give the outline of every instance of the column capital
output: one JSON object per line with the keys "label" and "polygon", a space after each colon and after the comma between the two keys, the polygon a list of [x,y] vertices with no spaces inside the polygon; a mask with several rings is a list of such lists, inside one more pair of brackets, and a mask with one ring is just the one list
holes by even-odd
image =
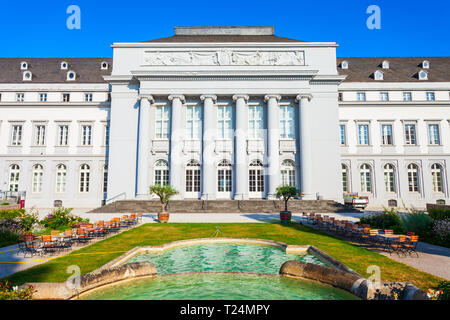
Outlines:
{"label": "column capital", "polygon": [[264,99],[266,102],[271,99],[274,98],[277,100],[278,103],[281,99],[281,95],[271,94],[267,94],[269,95],[265,95]]}
{"label": "column capital", "polygon": [[303,99],[308,99],[308,101],[311,101],[313,97],[311,94],[307,93],[302,93],[304,94],[298,94],[296,97],[296,101],[301,101]]}
{"label": "column capital", "polygon": [[249,100],[249,96],[244,94],[236,94],[238,95],[233,95],[232,97],[233,101],[235,101],[239,99],[245,99],[243,100],[247,101]]}
{"label": "column capital", "polygon": [[139,101],[146,100],[150,102],[151,103],[155,102],[154,101],[154,99],[152,95],[144,94],[140,95],[139,95],[138,99]]}
{"label": "column capital", "polygon": [[169,95],[168,98],[171,102],[174,99],[179,99],[183,102],[185,102],[185,100],[186,100],[184,95],[178,94],[171,94],[173,95]]}
{"label": "column capital", "polygon": [[213,100],[214,102],[217,101],[217,97],[216,95],[206,94],[205,95],[201,95],[200,97],[201,101],[205,101],[204,100],[209,98]]}

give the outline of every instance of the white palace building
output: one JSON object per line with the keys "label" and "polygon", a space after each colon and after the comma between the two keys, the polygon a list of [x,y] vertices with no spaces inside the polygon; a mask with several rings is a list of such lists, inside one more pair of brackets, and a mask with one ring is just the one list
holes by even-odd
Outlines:
{"label": "white palace building", "polygon": [[113,43],[113,58],[28,58],[0,59],[0,191],[26,192],[26,206],[51,207],[56,199],[68,207],[99,207],[103,200],[128,199],[150,199],[149,185],[169,183],[179,191],[178,199],[273,199],[277,185],[286,184],[295,185],[302,191],[302,199],[324,199],[342,202],[344,192],[357,192],[375,206],[409,206],[424,207],[426,203],[449,202],[450,122],[450,57],[364,58],[337,58],[335,42],[308,42],[275,36],[273,27],[176,27],[174,36],[136,43]]}

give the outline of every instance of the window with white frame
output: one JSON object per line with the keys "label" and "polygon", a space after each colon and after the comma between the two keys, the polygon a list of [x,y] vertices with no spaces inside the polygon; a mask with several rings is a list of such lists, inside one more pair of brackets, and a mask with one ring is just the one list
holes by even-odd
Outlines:
{"label": "window with white frame", "polygon": [[41,193],[42,191],[43,172],[43,168],[42,165],[38,164],[37,164],[33,166],[32,177],[33,181],[32,182],[32,192],[35,193]]}
{"label": "window with white frame", "polygon": [[349,183],[349,179],[348,168],[345,164],[341,164],[342,182],[343,192],[345,193],[350,192]]}
{"label": "window with white frame", "polygon": [[231,163],[227,160],[222,160],[218,165],[218,169],[217,173],[218,177],[218,192],[231,192],[232,190],[232,168]]}
{"label": "window with white frame", "polygon": [[426,92],[426,100],[429,101],[435,101],[435,93],[433,92]]}
{"label": "window with white frame", "polygon": [[285,139],[293,139],[295,138],[294,113],[294,107],[291,105],[281,105],[280,108],[280,138]]}
{"label": "window with white frame", "polygon": [[66,191],[66,183],[67,169],[65,165],[63,164],[58,164],[56,170],[56,175],[55,192],[58,193],[65,193]]}
{"label": "window with white frame", "polygon": [[381,126],[382,140],[382,145],[393,145],[393,138],[392,125],[388,124],[384,124]]}
{"label": "window with white frame", "polygon": [[170,108],[171,107],[163,105],[165,106],[156,106],[155,128],[156,132],[156,138],[159,139],[168,139],[169,137],[170,115]]}
{"label": "window with white frame", "polygon": [[108,181],[108,167],[109,166],[105,165],[103,167],[103,188],[102,188],[104,193],[108,192],[107,191]]}
{"label": "window with white frame", "polygon": [[437,163],[433,163],[431,167],[432,182],[433,192],[443,192],[443,170],[441,165]]}
{"label": "window with white frame", "polygon": [[346,125],[344,124],[340,124],[340,144],[344,146],[347,144],[346,141]]}
{"label": "window with white frame", "polygon": [[358,127],[358,144],[361,145],[369,145],[369,125],[367,124],[359,124]]}
{"label": "window with white frame", "polygon": [[81,125],[81,145],[84,146],[91,146],[92,144],[92,125],[84,124],[85,125]]}
{"label": "window with white frame", "polygon": [[261,161],[259,160],[255,160],[251,162],[249,170],[249,191],[252,192],[264,192],[264,180],[263,165]]}
{"label": "window with white frame", "polygon": [[24,102],[24,98],[25,94],[23,93],[17,93],[16,96],[16,101],[19,102]]}
{"label": "window with white frame", "polygon": [[163,160],[157,160],[154,166],[154,184],[157,185],[165,185],[169,184],[169,167],[167,161]]}
{"label": "window with white frame", "polygon": [[383,169],[384,170],[384,174],[385,190],[387,192],[392,192],[390,193],[396,192],[395,175],[395,167],[391,164],[386,164]]}
{"label": "window with white frame", "polygon": [[91,93],[85,93],[85,102],[92,102],[93,100],[93,94]]}
{"label": "window with white frame", "polygon": [[42,124],[37,124],[39,125],[35,125],[35,135],[34,144],[36,146],[44,146],[45,144],[45,136],[46,126]]}
{"label": "window with white frame", "polygon": [[412,163],[407,166],[408,186],[410,192],[419,192],[419,187],[418,172],[419,170],[417,165]]}
{"label": "window with white frame", "polygon": [[403,92],[403,101],[412,101],[412,96],[411,92]]}
{"label": "window with white frame", "polygon": [[69,125],[65,124],[62,124],[58,125],[58,134],[57,145],[60,146],[66,146],[68,145],[69,129]]}
{"label": "window with white frame", "polygon": [[372,174],[371,167],[367,164],[362,164],[360,167],[360,174],[361,188],[361,192],[365,193],[369,193],[372,192]]}
{"label": "window with white frame", "polygon": [[79,190],[81,193],[85,193],[89,192],[90,176],[90,166],[86,164],[82,164],[80,167],[80,173],[79,186]]}
{"label": "window with white frame", "polygon": [[22,133],[23,127],[24,126],[16,124],[18,125],[12,125],[11,130],[11,145],[14,146],[21,146],[22,144]]}
{"label": "window with white frame", "polygon": [[19,179],[20,169],[19,165],[15,164],[13,164],[10,166],[9,183],[9,191],[14,192],[18,192],[19,188]]}
{"label": "window with white frame", "polygon": [[252,105],[248,107],[248,130],[249,138],[252,139],[262,139],[263,137],[263,121],[264,117],[263,112],[263,107],[259,105],[253,106]]}
{"label": "window with white frame", "polygon": [[364,92],[357,92],[357,101],[366,101],[366,93]]}
{"label": "window with white frame", "polygon": [[439,125],[437,124],[429,124],[428,126],[429,144],[432,145],[440,145],[440,140]]}
{"label": "window with white frame", "polygon": [[62,101],[65,102],[70,102],[70,94],[68,93],[63,93],[62,96]]}
{"label": "window with white frame", "polygon": [[387,92],[380,92],[380,100],[383,101],[389,101],[389,93]]}
{"label": "window with white frame", "polygon": [[232,107],[228,105],[220,105],[217,107],[218,121],[218,137],[221,139],[232,139],[233,135],[232,126]]}
{"label": "window with white frame", "polygon": [[190,139],[201,139],[202,134],[201,129],[202,131],[202,114],[201,107],[196,105],[194,106],[189,106],[189,104],[186,108],[186,114],[187,112],[186,121],[187,138]]}
{"label": "window with white frame", "polygon": [[186,170],[186,192],[200,192],[201,178],[200,164],[195,160],[191,160],[187,165]]}
{"label": "window with white frame", "polygon": [[47,93],[41,93],[39,94],[40,102],[47,102],[47,95],[48,97]]}
{"label": "window with white frame", "polygon": [[296,185],[296,176],[295,163],[291,160],[284,160],[281,165],[281,184],[284,186],[290,186],[295,187]]}
{"label": "window with white frame", "polygon": [[415,145],[417,144],[416,135],[416,125],[414,124],[408,123],[404,125],[405,135],[405,144],[408,145]]}

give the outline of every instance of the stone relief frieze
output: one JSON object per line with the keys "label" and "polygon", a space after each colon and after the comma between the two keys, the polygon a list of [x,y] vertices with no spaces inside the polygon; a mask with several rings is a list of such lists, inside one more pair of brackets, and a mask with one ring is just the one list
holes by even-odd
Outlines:
{"label": "stone relief frieze", "polygon": [[156,51],[144,53],[144,65],[151,65],[167,66],[176,65],[221,65],[225,66],[240,65],[244,66],[249,65],[262,66],[266,65],[275,66],[305,65],[304,51],[243,51],[222,50],[218,51],[178,51],[162,52]]}

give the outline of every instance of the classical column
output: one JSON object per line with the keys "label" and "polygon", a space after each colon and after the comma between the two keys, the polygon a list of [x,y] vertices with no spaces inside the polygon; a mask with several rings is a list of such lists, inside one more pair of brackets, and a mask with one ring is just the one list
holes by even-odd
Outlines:
{"label": "classical column", "polygon": [[182,95],[171,95],[167,98],[172,101],[171,120],[171,131],[170,154],[170,166],[169,170],[170,180],[170,184],[180,193],[172,198],[175,199],[182,199],[184,192],[183,179],[184,175],[183,168],[183,162],[184,158],[182,152],[184,132],[184,126],[182,122],[182,108],[185,97]]}
{"label": "classical column", "polygon": [[154,102],[153,96],[147,95],[140,97],[140,104],[139,127],[139,132],[138,159],[137,163],[138,167],[137,174],[137,198],[141,199],[145,199],[149,193],[148,189],[149,185],[148,180],[148,159],[150,151],[150,136],[149,132],[150,118],[150,104]]}
{"label": "classical column", "polygon": [[312,149],[311,120],[309,116],[309,105],[313,95],[307,94],[299,94],[296,98],[299,103],[299,129],[300,151],[300,188],[302,195],[303,193],[302,199],[307,200],[315,200],[316,196],[312,189],[313,176],[312,167],[312,156],[311,158]]}
{"label": "classical column", "polygon": [[203,142],[202,171],[202,180],[203,188],[202,199],[207,200],[212,200],[216,198],[216,172],[214,164],[215,137],[216,135],[216,120],[214,116],[214,104],[218,97],[214,95],[203,95],[199,98],[204,101],[203,124]]}
{"label": "classical column", "polygon": [[265,95],[265,101],[267,102],[268,118],[267,145],[268,173],[268,182],[267,199],[276,199],[276,189],[280,183],[279,143],[280,136],[279,127],[279,107],[278,103],[282,97],[279,95]]}
{"label": "classical column", "polygon": [[234,148],[235,152],[235,161],[234,165],[235,171],[234,178],[235,176],[235,190],[234,199],[239,200],[248,199],[248,171],[246,157],[246,147],[248,120],[248,115],[247,102],[249,98],[247,95],[234,95],[232,100],[236,102],[236,115],[235,146]]}

